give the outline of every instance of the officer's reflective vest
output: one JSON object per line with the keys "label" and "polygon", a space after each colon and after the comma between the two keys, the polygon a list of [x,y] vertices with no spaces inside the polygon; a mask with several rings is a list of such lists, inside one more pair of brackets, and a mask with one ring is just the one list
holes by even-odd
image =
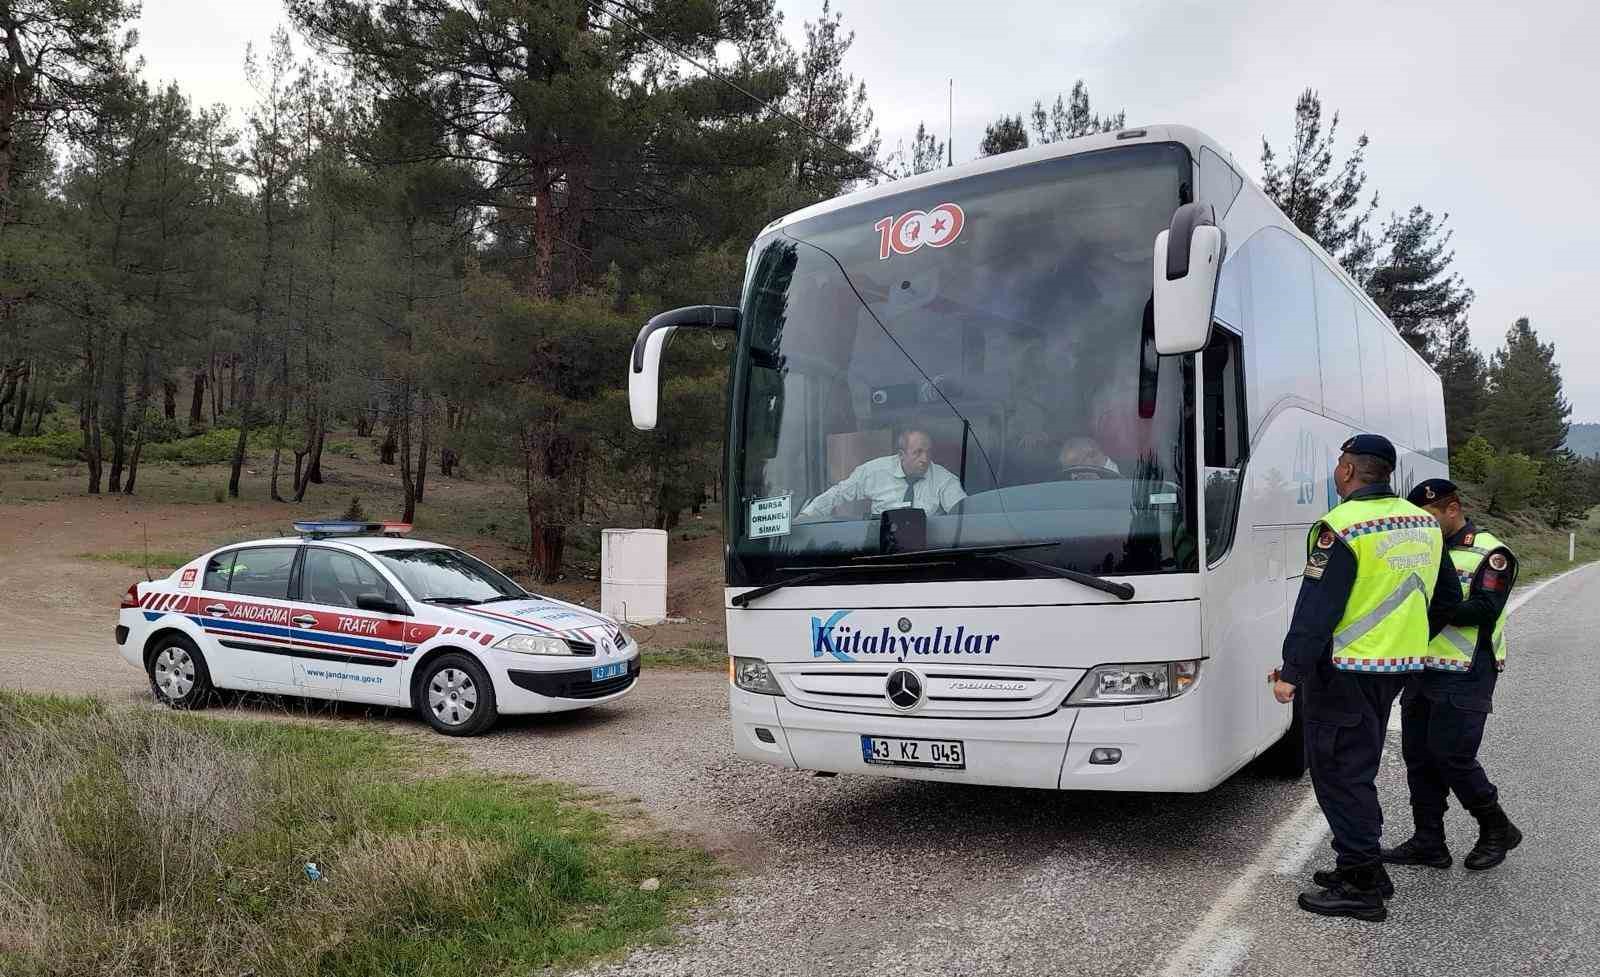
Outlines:
{"label": "officer's reflective vest", "polygon": [[[1428,668],[1450,671],[1467,671],[1471,669],[1480,631],[1478,625],[1458,626],[1446,626],[1430,643],[1425,664]],[[1463,541],[1463,545],[1450,548],[1450,555],[1455,566],[1464,598],[1470,596],[1471,583],[1483,561],[1495,550],[1511,551],[1505,544],[1488,532],[1478,531]],[[1503,607],[1493,627],[1492,638],[1494,656],[1497,666],[1503,668],[1506,656],[1505,627],[1506,614]]]}
{"label": "officer's reflective vest", "polygon": [[1398,497],[1350,500],[1334,508],[1312,528],[1308,538],[1308,555],[1345,543],[1356,558],[1356,579],[1333,635],[1332,664],[1340,670],[1367,672],[1405,672],[1421,670],[1428,655],[1429,633],[1427,614],[1444,549],[1443,537],[1436,520],[1421,509]]}

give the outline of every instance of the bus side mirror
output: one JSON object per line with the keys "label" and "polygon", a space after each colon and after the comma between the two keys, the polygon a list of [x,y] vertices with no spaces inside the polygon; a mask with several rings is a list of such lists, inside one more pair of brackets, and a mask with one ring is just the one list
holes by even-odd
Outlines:
{"label": "bus side mirror", "polygon": [[628,377],[629,405],[634,426],[641,431],[654,430],[658,419],[661,356],[666,342],[676,328],[690,328],[737,331],[740,318],[739,310],[733,307],[701,305],[680,308],[659,314],[648,321],[641,329],[632,348]]}
{"label": "bus side mirror", "polygon": [[1192,353],[1204,349],[1209,340],[1220,272],[1225,252],[1225,235],[1215,224],[1211,204],[1188,203],[1175,210],[1169,229],[1158,233],[1155,243],[1153,267],[1153,310],[1156,353],[1163,355]]}

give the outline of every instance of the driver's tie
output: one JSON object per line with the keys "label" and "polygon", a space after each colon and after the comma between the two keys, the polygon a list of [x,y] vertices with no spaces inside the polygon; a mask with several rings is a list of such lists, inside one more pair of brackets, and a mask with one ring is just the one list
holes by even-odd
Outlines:
{"label": "driver's tie", "polygon": [[902,501],[905,504],[914,504],[914,493],[915,485],[921,481],[921,477],[907,475],[907,488]]}

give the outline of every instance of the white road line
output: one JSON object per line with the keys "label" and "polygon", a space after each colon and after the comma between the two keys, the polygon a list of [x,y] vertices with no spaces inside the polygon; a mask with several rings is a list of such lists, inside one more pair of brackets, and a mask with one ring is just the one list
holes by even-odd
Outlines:
{"label": "white road line", "polygon": [[[1276,829],[1259,853],[1196,924],[1188,938],[1167,959],[1158,977],[1223,977],[1234,972],[1245,959],[1255,938],[1250,928],[1226,926],[1270,868],[1279,876],[1298,876],[1329,829],[1313,794],[1308,791],[1306,797]],[[1600,564],[1598,560],[1574,568],[1542,582],[1514,598],[1508,605],[1507,614],[1514,612],[1547,587],[1577,572]],[[1393,711],[1389,727],[1392,732],[1400,729],[1399,709]]]}
{"label": "white road line", "polygon": [[1512,613],[1544,589],[1549,586],[1577,572],[1597,565],[1600,561],[1580,565],[1541,582],[1525,592],[1517,595],[1510,602],[1507,609],[1507,614]]}
{"label": "white road line", "polygon": [[1242,959],[1253,937],[1249,930],[1225,927],[1233,915],[1247,900],[1257,883],[1272,870],[1285,847],[1308,830],[1306,826],[1312,817],[1322,818],[1314,795],[1308,790],[1304,799],[1290,816],[1280,824],[1256,857],[1230,885],[1194,927],[1189,937],[1173,953],[1159,972],[1160,977],[1193,977],[1197,974],[1226,974],[1228,970],[1216,971],[1209,969],[1232,958],[1235,965]]}
{"label": "white road line", "polygon": [[1317,808],[1305,821],[1299,834],[1289,840],[1288,844],[1279,857],[1275,871],[1278,876],[1295,877],[1302,873],[1306,864],[1318,849],[1330,830],[1329,826],[1321,811]]}

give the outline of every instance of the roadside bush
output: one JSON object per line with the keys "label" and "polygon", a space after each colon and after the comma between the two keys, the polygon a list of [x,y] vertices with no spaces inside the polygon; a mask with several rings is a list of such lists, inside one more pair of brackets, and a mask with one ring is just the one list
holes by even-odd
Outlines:
{"label": "roadside bush", "polygon": [[1475,435],[1453,454],[1450,460],[1451,473],[1455,481],[1465,481],[1481,485],[1486,479],[1495,455],[1493,448],[1487,440],[1480,435]]}
{"label": "roadside bush", "polygon": [[1495,456],[1489,464],[1484,486],[1489,498],[1489,512],[1502,514],[1524,508],[1533,498],[1539,487],[1540,473],[1540,464],[1522,453],[1503,453]]}
{"label": "roadside bush", "polygon": [[0,435],[0,458],[45,457],[61,460],[75,460],[79,458],[83,436],[77,431],[64,430],[30,437],[12,437]]}
{"label": "roadside bush", "polygon": [[[172,462],[183,465],[206,465],[231,463],[239,432],[237,428],[216,428],[205,433],[160,444],[150,444],[145,447],[145,456],[148,460]],[[247,439],[247,454],[271,451],[272,430],[268,429],[254,429]]]}
{"label": "roadside bush", "polygon": [[[660,930],[674,904],[698,890],[709,871],[709,859],[652,834],[613,832],[607,815],[571,802],[565,788],[513,778],[439,772],[441,753],[351,728],[226,721],[0,692],[0,973],[46,977],[247,974],[263,977],[418,974],[442,977],[541,972],[614,951]],[[659,891],[640,891],[639,881],[659,877]]]}

